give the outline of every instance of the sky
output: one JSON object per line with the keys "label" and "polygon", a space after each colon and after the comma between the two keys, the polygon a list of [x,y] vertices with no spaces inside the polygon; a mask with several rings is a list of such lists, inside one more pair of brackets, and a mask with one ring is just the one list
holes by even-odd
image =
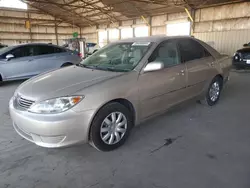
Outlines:
{"label": "sky", "polygon": [[19,0],[0,0],[0,7],[4,7],[15,8],[23,9],[27,9],[27,4],[24,3]]}

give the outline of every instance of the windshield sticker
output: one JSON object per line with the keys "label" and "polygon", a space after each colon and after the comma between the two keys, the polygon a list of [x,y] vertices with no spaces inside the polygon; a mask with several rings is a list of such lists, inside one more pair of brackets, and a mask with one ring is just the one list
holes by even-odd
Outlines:
{"label": "windshield sticker", "polygon": [[150,42],[135,42],[131,45],[134,46],[149,46],[150,44]]}

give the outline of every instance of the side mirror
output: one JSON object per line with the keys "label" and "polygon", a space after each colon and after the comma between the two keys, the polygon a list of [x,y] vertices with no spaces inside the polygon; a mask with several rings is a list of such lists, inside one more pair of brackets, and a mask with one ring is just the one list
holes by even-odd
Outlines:
{"label": "side mirror", "polygon": [[10,54],[6,55],[7,62],[8,61],[14,58],[14,55]]}
{"label": "side mirror", "polygon": [[144,72],[149,72],[156,71],[164,69],[164,64],[161,62],[151,62],[149,63],[148,63],[144,69]]}
{"label": "side mirror", "polygon": [[247,44],[242,45],[245,47],[246,47],[250,46]]}

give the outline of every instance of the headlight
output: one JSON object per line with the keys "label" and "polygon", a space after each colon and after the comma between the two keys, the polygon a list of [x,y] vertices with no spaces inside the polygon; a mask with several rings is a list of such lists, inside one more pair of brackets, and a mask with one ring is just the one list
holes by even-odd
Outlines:
{"label": "headlight", "polygon": [[234,60],[236,61],[240,61],[241,59],[241,53],[237,52],[234,54]]}
{"label": "headlight", "polygon": [[83,96],[72,96],[68,97],[61,97],[53,99],[51,99],[37,103],[33,104],[28,111],[35,113],[44,113],[42,114],[58,113],[63,112],[71,108],[80,102],[83,98]]}

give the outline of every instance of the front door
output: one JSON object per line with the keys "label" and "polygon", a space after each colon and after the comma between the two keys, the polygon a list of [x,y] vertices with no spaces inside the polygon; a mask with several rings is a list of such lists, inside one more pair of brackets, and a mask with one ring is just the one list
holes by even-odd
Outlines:
{"label": "front door", "polygon": [[16,48],[9,52],[11,54],[15,57],[13,58],[8,61],[6,59],[6,63],[4,64],[4,68],[5,76],[7,80],[16,79],[27,78],[32,76],[36,74],[36,71],[34,66],[32,63],[32,62],[34,59],[34,47],[32,46],[26,45],[28,46],[21,46]]}
{"label": "front door", "polygon": [[159,45],[152,54],[148,61],[149,62],[163,62],[165,67],[164,69],[158,71],[142,73],[139,77],[139,88],[140,112],[140,117],[143,119],[155,114],[159,113],[173,105],[180,102],[185,98],[186,78],[186,69],[185,64],[181,64],[180,58],[175,40],[167,40]]}

